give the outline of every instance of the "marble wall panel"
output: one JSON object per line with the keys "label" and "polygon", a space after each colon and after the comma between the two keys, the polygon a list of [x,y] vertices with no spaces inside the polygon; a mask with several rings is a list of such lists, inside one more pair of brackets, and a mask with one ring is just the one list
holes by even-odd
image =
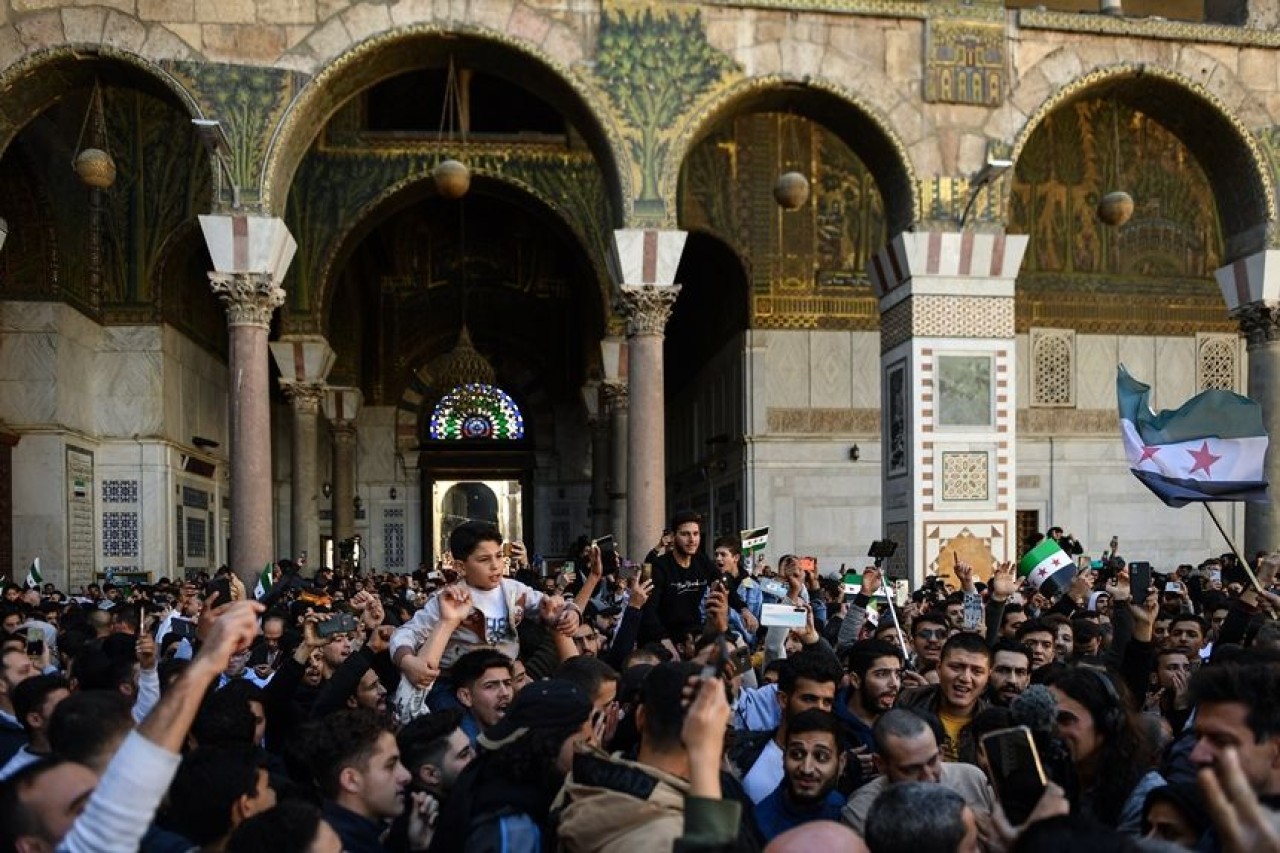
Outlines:
{"label": "marble wall panel", "polygon": [[[1079,409],[1114,409],[1116,405],[1115,386],[1116,367],[1119,359],[1117,340],[1114,336],[1077,335],[1076,340],[1076,380],[1076,404]],[[1024,400],[1030,397],[1019,397]]]}
{"label": "marble wall panel", "polygon": [[780,408],[799,408],[811,405],[809,370],[809,337],[807,332],[773,330],[768,332],[764,379],[768,405]]}
{"label": "marble wall panel", "polygon": [[819,408],[832,408],[847,407],[851,405],[851,383],[852,345],[847,332],[837,331],[813,331],[806,333],[809,337],[809,371],[810,405]]}
{"label": "marble wall panel", "polygon": [[1200,391],[1196,386],[1196,339],[1191,337],[1161,337],[1154,339],[1155,356],[1154,403],[1158,408],[1177,407]]}
{"label": "marble wall panel", "polygon": [[859,409],[877,409],[881,406],[880,391],[880,332],[855,331],[847,333],[851,340],[851,364],[850,375],[851,381],[850,406]]}

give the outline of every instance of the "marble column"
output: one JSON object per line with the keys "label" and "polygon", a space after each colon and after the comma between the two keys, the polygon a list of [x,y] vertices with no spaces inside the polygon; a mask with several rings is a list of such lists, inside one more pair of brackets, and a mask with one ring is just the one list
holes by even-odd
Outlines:
{"label": "marble column", "polygon": [[[1216,275],[1229,311],[1238,321],[1247,341],[1247,396],[1260,404],[1266,428],[1272,439],[1265,458],[1264,473],[1273,490],[1280,487],[1280,453],[1275,445],[1280,432],[1280,250],[1265,250],[1218,270]],[[1280,511],[1274,502],[1245,504],[1243,554],[1248,560],[1259,551],[1271,551],[1280,546]]]}
{"label": "marble column", "polygon": [[274,560],[272,510],[271,438],[269,388],[268,335],[272,315],[286,298],[281,283],[296,251],[296,243],[281,218],[242,214],[199,215],[198,219],[214,269],[209,275],[212,289],[226,306],[229,332],[230,500],[230,566],[250,589],[265,565]]}
{"label": "marble column", "polygon": [[583,393],[597,398],[594,408],[589,407],[588,425],[591,436],[592,462],[591,475],[590,509],[592,537],[597,538],[610,534],[610,507],[607,487],[610,463],[609,440],[609,421],[606,413],[600,403],[602,393],[600,382],[592,382]]}
{"label": "marble column", "polygon": [[290,551],[296,559],[306,553],[309,560],[320,560],[318,437],[320,408],[325,392],[325,381],[336,355],[323,337],[315,336],[289,336],[271,344],[271,351],[281,375],[279,382],[292,408],[291,475],[291,532]]}
{"label": "marble column", "polygon": [[627,485],[628,412],[627,399],[627,385],[623,382],[607,381],[602,384],[604,408],[609,427],[609,471],[606,485],[609,509],[609,524],[614,536],[618,554],[631,557],[627,527],[628,514]]}
{"label": "marble column", "polygon": [[663,364],[663,344],[665,328],[681,288],[674,280],[687,237],[687,232],[652,230],[618,230],[613,233],[611,267],[618,285],[619,308],[626,321],[629,399],[628,450],[628,544],[635,549],[658,537],[666,521],[665,438],[665,418]]}
{"label": "marble column", "polygon": [[994,563],[1017,559],[1016,496],[1016,432],[1014,284],[1028,240],[1027,236],[968,232],[913,232],[900,234],[871,259],[868,272],[880,301],[882,424],[882,536],[898,543],[898,552],[888,566],[896,577],[911,577],[913,587],[929,574],[949,575],[956,556],[974,566],[979,577],[988,577]]}
{"label": "marble column", "polygon": [[333,453],[332,488],[332,534],[335,547],[355,534],[355,519],[354,498],[356,493],[355,472],[356,434],[356,421],[362,402],[362,394],[357,388],[328,388],[325,398],[325,413],[329,421]]}
{"label": "marble column", "polygon": [[226,306],[229,332],[230,484],[230,566],[248,587],[266,565],[273,561],[271,425],[270,420],[268,334],[272,314],[284,302],[285,294],[270,273],[210,273],[211,286]]}

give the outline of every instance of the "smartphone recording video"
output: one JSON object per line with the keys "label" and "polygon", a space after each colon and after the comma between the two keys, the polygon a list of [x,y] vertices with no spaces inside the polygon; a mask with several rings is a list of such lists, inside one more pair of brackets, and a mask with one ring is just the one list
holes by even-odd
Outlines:
{"label": "smartphone recording video", "polygon": [[991,772],[991,777],[996,794],[1007,817],[1013,826],[1020,826],[1025,823],[1042,796],[1047,784],[1047,779],[1030,729],[1026,725],[989,732],[981,741]]}

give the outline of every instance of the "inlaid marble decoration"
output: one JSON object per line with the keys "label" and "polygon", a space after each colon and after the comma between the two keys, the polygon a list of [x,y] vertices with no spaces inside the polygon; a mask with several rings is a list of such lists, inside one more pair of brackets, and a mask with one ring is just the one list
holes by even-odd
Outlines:
{"label": "inlaid marble decoration", "polygon": [[138,527],[138,513],[131,511],[115,512],[117,511],[102,513],[102,534],[103,556],[108,557],[136,557],[138,553],[139,534]]}
{"label": "inlaid marble decoration", "polygon": [[942,500],[947,501],[986,501],[989,497],[989,457],[986,452],[976,451],[944,451],[941,455],[942,483]]}
{"label": "inlaid marble decoration", "polygon": [[938,355],[936,372],[938,387],[937,424],[941,427],[990,427],[993,422],[992,399],[992,359],[986,355]]}

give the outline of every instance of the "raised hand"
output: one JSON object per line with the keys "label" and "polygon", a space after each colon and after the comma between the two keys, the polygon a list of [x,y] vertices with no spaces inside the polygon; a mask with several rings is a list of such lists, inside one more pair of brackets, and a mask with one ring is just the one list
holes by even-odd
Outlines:
{"label": "raised hand", "polygon": [[968,563],[960,561],[957,556],[954,566],[954,574],[961,587],[962,591],[967,592],[976,592],[976,587],[973,578],[973,567]]}
{"label": "raised hand", "polygon": [[455,627],[465,621],[473,608],[469,589],[463,584],[455,584],[442,589],[438,596],[439,605],[442,623]]}
{"label": "raised hand", "polygon": [[643,608],[648,601],[653,589],[653,582],[650,580],[644,580],[638,573],[630,583],[629,587],[630,593],[628,601],[630,607],[638,609]]}
{"label": "raised hand", "polygon": [[1225,853],[1280,853],[1280,838],[1274,822],[1275,813],[1262,806],[1241,767],[1239,756],[1234,746],[1222,750],[1215,767],[1200,769],[1198,779]]}
{"label": "raised hand", "polygon": [[724,590],[713,587],[707,596],[705,604],[706,617],[709,629],[716,633],[724,633],[728,631],[729,625],[729,618],[728,595]]}
{"label": "raised hand", "polygon": [[994,567],[991,582],[991,596],[998,601],[1008,600],[1017,590],[1018,586],[1015,565],[1011,562],[1001,562]]}
{"label": "raised hand", "polygon": [[862,577],[861,594],[870,597],[875,595],[882,585],[882,574],[879,569],[872,567],[868,567],[863,570]]}
{"label": "raised hand", "polygon": [[[1128,570],[1126,569],[1119,572],[1117,575],[1107,582],[1106,590],[1111,597],[1113,603],[1120,603],[1130,601],[1134,591],[1130,587],[1130,582]],[[1145,595],[1146,591],[1141,591]]]}

